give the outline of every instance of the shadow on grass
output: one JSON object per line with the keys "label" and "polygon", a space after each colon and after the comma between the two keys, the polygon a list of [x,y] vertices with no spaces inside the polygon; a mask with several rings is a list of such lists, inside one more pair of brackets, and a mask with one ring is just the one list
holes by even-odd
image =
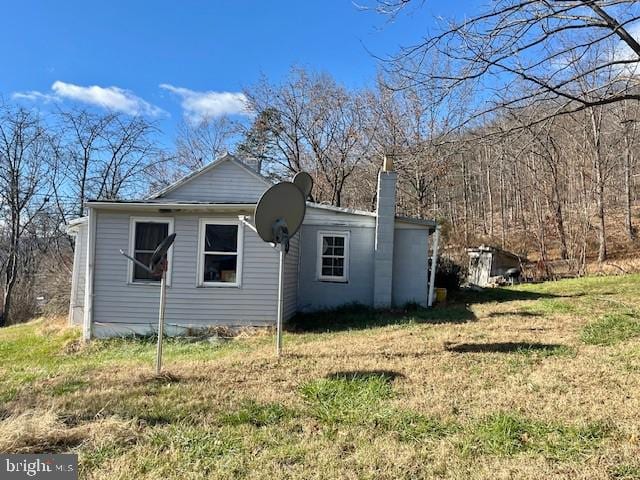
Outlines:
{"label": "shadow on grass", "polygon": [[354,371],[345,371],[335,372],[327,375],[325,378],[331,380],[346,380],[351,381],[356,380],[361,380],[365,381],[373,379],[382,379],[389,383],[398,378],[405,378],[405,375],[399,372],[387,370],[356,370]]}
{"label": "shadow on grass", "polygon": [[522,301],[544,299],[554,299],[580,297],[585,294],[579,293],[567,295],[560,295],[531,291],[525,291],[508,288],[486,288],[478,290],[465,289],[455,292],[451,292],[451,302],[462,302],[470,304],[479,304],[492,302],[496,302],[500,303],[514,301]]}
{"label": "shadow on grass", "polygon": [[[408,304],[405,308],[386,310],[377,310],[361,304],[351,304],[332,309],[306,313],[299,313],[288,322],[287,329],[294,332],[326,332],[364,329],[394,325],[417,324],[460,324],[478,320],[471,308],[474,304],[532,300],[569,298],[582,296],[582,293],[567,295],[557,295],[540,292],[523,291],[506,288],[489,288],[480,290],[474,290],[468,289],[450,292],[450,296],[447,303],[430,308],[423,308],[415,304]],[[491,317],[514,315],[526,317],[537,317],[543,315],[538,312],[517,311],[519,312],[507,312],[491,313]]]}
{"label": "shadow on grass", "polygon": [[457,324],[477,320],[474,314],[466,304],[454,304],[425,309],[420,307],[388,310],[378,310],[362,305],[355,304],[337,308],[309,313],[300,313],[288,322],[287,329],[296,332],[326,332],[350,330],[357,330],[394,325],[419,324],[425,323],[430,324]]}
{"label": "shadow on grass", "polygon": [[522,311],[508,311],[504,312],[492,312],[487,316],[490,318],[506,317],[510,316],[527,317],[540,317],[544,316],[543,314],[538,312]]}
{"label": "shadow on grass", "polygon": [[466,343],[454,345],[445,345],[445,350],[458,353],[520,353],[541,352],[548,353],[561,352],[565,350],[566,346],[559,344],[531,343],[525,342],[498,342],[496,343]]}

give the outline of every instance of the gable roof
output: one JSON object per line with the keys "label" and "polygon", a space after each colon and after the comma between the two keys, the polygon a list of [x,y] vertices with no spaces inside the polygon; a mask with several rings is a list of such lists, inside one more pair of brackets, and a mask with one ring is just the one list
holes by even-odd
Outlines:
{"label": "gable roof", "polygon": [[227,152],[215,160],[190,173],[163,189],[147,197],[149,200],[158,198],[177,189],[194,179],[214,169],[223,163],[230,162],[245,170],[253,176],[263,182],[268,188],[273,184],[259,173],[229,153]]}

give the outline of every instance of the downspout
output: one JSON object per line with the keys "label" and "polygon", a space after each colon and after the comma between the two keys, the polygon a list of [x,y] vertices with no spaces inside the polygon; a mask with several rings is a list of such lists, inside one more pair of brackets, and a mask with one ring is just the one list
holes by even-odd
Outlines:
{"label": "downspout", "polygon": [[437,267],[438,255],[438,246],[440,234],[440,227],[438,224],[435,229],[432,250],[431,268],[429,284],[428,305],[430,308],[433,304],[435,287],[435,276]]}
{"label": "downspout", "polygon": [[93,309],[94,274],[95,256],[96,220],[96,211],[92,208],[88,208],[87,245],[86,279],[85,290],[84,312],[83,331],[83,340],[88,342],[92,337]]}

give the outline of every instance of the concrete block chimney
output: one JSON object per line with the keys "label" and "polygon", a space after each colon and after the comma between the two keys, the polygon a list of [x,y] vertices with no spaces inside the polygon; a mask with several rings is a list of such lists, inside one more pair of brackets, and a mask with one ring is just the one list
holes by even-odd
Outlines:
{"label": "concrete block chimney", "polygon": [[393,261],[395,218],[397,173],[393,169],[393,157],[385,156],[382,169],[379,173],[378,178],[375,242],[374,273],[374,290],[373,294],[374,308],[387,308],[391,306],[392,298],[392,283]]}

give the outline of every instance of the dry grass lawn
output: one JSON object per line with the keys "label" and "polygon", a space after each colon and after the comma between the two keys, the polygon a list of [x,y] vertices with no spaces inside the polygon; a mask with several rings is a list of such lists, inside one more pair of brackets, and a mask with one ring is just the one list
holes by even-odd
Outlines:
{"label": "dry grass lawn", "polygon": [[154,342],[139,340],[97,341],[85,346],[78,343],[78,332],[46,319],[0,330],[0,452],[79,452],[83,479],[317,478],[386,479],[455,478],[520,478],[640,479],[640,275],[571,280],[468,294],[432,310],[384,313],[355,309],[303,318],[285,337],[285,357],[274,358],[271,336],[246,337],[225,343],[167,341],[166,374],[156,379],[152,374]]}

